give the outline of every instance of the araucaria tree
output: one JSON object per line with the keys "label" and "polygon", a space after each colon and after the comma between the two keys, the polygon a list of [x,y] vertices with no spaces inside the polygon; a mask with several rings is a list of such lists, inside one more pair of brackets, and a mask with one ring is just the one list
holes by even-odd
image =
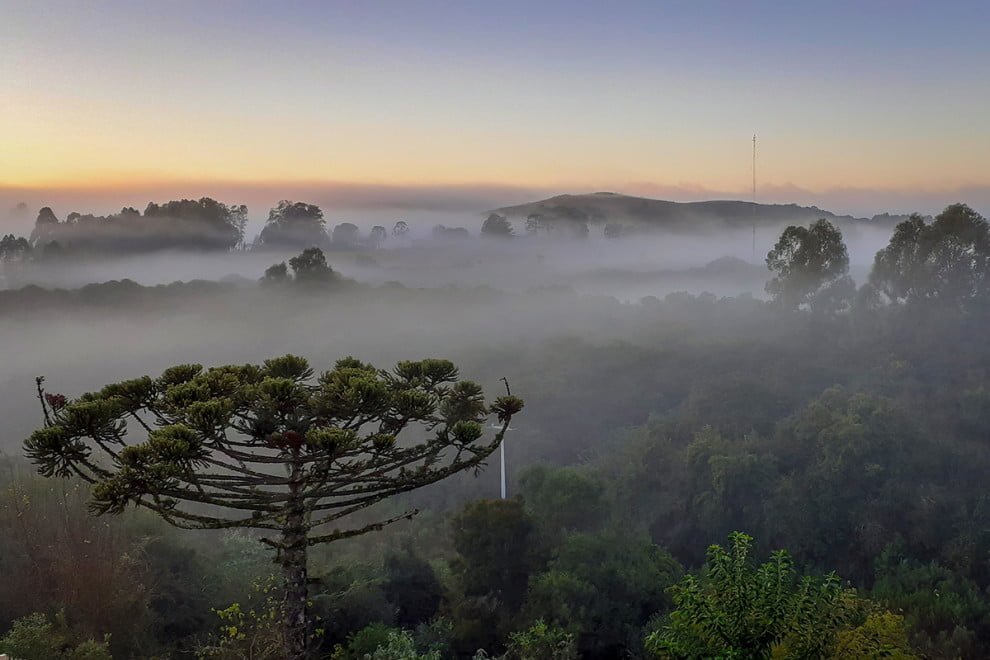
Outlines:
{"label": "araucaria tree", "polygon": [[[307,548],[360,535],[415,514],[414,510],[390,519],[348,526],[348,517],[391,496],[426,486],[463,470],[477,468],[498,447],[512,417],[524,404],[508,391],[487,406],[480,385],[459,379],[457,368],[447,360],[402,361],[389,372],[351,358],[338,361],[333,369],[316,376],[304,358],[288,355],[257,365],[227,366],[205,369],[199,365],[175,365],[157,378],[144,377],[113,384],[73,400],[43,391],[41,378],[37,386],[46,423],[25,442],[27,454],[45,477],[77,476],[92,484],[92,509],[96,514],[120,513],[130,504],[151,509],[171,524],[188,529],[255,528],[273,533],[262,541],[276,550],[285,585],[284,619],[285,659],[306,658],[310,641],[307,605]],[[483,439],[483,422],[494,413],[500,424],[493,437]]]}

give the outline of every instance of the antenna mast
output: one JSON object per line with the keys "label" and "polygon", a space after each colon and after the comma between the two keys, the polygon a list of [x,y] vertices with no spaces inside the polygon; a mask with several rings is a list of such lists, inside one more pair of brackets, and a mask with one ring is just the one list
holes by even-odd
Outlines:
{"label": "antenna mast", "polygon": [[756,176],[756,158],[757,136],[754,132],[753,139],[752,185],[753,218],[752,227],[752,261],[756,264]]}

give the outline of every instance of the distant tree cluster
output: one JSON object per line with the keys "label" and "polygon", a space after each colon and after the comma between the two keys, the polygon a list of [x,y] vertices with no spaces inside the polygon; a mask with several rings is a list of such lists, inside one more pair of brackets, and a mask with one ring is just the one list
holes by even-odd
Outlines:
{"label": "distant tree cluster", "polygon": [[929,224],[918,214],[897,225],[888,246],[877,254],[873,270],[870,276],[870,285],[889,302],[915,304],[927,302],[967,306],[978,300],[985,301],[990,295],[990,224],[968,206],[957,204],[948,207]]}
{"label": "distant tree cluster", "polygon": [[29,257],[32,251],[32,246],[29,240],[23,237],[18,237],[12,234],[6,234],[0,240],[0,262],[13,262],[25,260]]}
{"label": "distant tree cluster", "polygon": [[[62,221],[48,206],[40,209],[30,238],[5,237],[0,252],[0,261],[27,259],[56,258],[68,255],[130,254],[166,250],[224,251],[238,249],[289,249],[315,247],[339,250],[380,249],[389,236],[384,226],[374,226],[368,235],[362,236],[358,227],[350,222],[339,223],[329,233],[322,209],[312,204],[283,200],[270,210],[266,224],[252,243],[247,237],[248,208],[244,205],[226,205],[209,198],[182,200],[148,204],[143,213],[128,206],[116,214],[101,216],[72,212]],[[408,233],[408,225],[400,220],[392,231],[395,238],[404,239]],[[27,210],[26,205],[20,205],[10,212],[20,218]]]}
{"label": "distant tree cluster", "polygon": [[448,227],[442,224],[437,224],[431,230],[431,234],[434,239],[445,241],[460,240],[470,238],[470,234],[466,228],[460,227]]}
{"label": "distant tree cluster", "polygon": [[40,209],[30,241],[35,248],[48,249],[53,246],[76,253],[137,253],[171,249],[180,250],[230,250],[243,243],[248,208],[244,205],[228,206],[210,198],[195,200],[180,200],[161,204],[149,203],[143,214],[130,206],[110,216],[97,216],[72,212],[61,222],[49,207]]}
{"label": "distant tree cluster", "polygon": [[320,286],[329,284],[335,281],[338,276],[328,264],[324,253],[321,249],[314,247],[305,250],[288,261],[288,265],[284,262],[277,263],[267,268],[261,280],[262,285],[275,285],[291,283],[304,286]]}

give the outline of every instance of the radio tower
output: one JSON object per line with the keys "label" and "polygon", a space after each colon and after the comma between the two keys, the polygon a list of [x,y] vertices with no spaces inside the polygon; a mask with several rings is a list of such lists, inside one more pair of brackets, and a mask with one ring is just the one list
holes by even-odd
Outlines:
{"label": "radio tower", "polygon": [[752,260],[755,265],[756,261],[756,213],[757,209],[756,204],[756,155],[757,137],[755,133],[752,138],[753,144],[752,177],[752,194],[753,210],[752,233]]}

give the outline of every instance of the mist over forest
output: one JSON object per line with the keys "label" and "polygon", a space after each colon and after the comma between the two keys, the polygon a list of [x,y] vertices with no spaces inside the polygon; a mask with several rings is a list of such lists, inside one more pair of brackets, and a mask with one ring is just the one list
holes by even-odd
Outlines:
{"label": "mist over forest", "polygon": [[[0,416],[0,572],[0,649],[23,658],[521,658],[885,657],[980,658],[990,641],[990,514],[985,495],[989,417],[990,223],[967,205],[954,204],[936,215],[839,216],[813,207],[717,202],[688,205],[600,193],[557,197],[432,223],[333,221],[314,203],[281,201],[251,233],[248,207],[207,198],[154,203],[103,217],[38,209],[30,233],[2,237]],[[507,494],[501,498],[500,467],[504,449]]]}

